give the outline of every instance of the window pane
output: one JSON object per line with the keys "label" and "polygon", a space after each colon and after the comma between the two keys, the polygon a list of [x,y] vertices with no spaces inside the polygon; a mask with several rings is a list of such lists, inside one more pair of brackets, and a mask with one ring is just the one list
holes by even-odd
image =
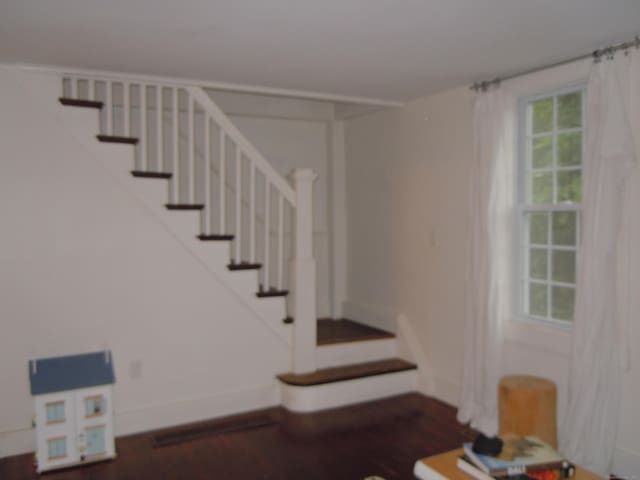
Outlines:
{"label": "window pane", "polygon": [[543,136],[545,137],[534,138],[532,144],[532,165],[534,169],[551,167],[553,162],[553,136]]}
{"label": "window pane", "polygon": [[559,134],[557,138],[558,144],[557,158],[558,166],[576,166],[581,164],[582,160],[582,132],[575,132],[573,133]]}
{"label": "window pane", "polygon": [[558,195],[557,202],[572,202],[579,203],[581,200],[581,170],[572,170],[570,171],[561,171],[557,173],[557,193]]}
{"label": "window pane", "polygon": [[564,251],[554,250],[552,253],[552,279],[558,282],[575,283],[575,267],[576,253],[573,251]]}
{"label": "window pane", "polygon": [[65,420],[64,409],[64,402],[56,402],[52,403],[46,405],[46,410],[47,422],[50,423],[60,422]]}
{"label": "window pane", "polygon": [[572,321],[574,313],[575,289],[568,287],[554,287],[552,289],[552,316],[554,319]]}
{"label": "window pane", "polygon": [[552,243],[555,245],[570,246],[576,246],[576,212],[552,212]]}
{"label": "window pane", "polygon": [[530,267],[529,272],[530,278],[545,280],[547,279],[548,252],[544,249],[534,249],[536,248],[530,250]]}
{"label": "window pane", "polygon": [[557,97],[558,115],[558,129],[573,128],[577,128],[581,126],[582,118],[582,109],[581,92],[576,92],[563,95]]}
{"label": "window pane", "polygon": [[529,286],[529,313],[536,316],[547,317],[547,286],[538,284],[530,283]]}
{"label": "window pane", "polygon": [[553,97],[537,100],[531,104],[532,112],[532,131],[534,134],[539,133],[550,132],[553,127]]}
{"label": "window pane", "polygon": [[64,438],[62,438],[49,440],[47,444],[48,446],[48,454],[49,458],[53,458],[62,457],[66,456],[66,441]]}
{"label": "window pane", "polygon": [[532,199],[533,203],[552,203],[553,199],[553,188],[552,175],[551,171],[546,173],[534,173],[532,176]]}
{"label": "window pane", "polygon": [[538,212],[529,214],[529,228],[530,244],[548,244],[548,220],[549,214],[545,212]]}
{"label": "window pane", "polygon": [[90,397],[85,399],[85,416],[92,416],[99,415],[103,413],[103,404],[102,397]]}

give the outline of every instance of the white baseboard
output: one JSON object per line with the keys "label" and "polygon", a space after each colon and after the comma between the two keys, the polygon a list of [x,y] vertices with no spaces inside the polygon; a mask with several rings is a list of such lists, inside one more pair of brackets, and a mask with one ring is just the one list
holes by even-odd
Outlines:
{"label": "white baseboard", "polygon": [[[116,403],[114,418],[116,437],[121,436],[220,417],[276,406],[280,405],[280,393],[279,384],[275,383],[237,392],[228,392],[216,395],[202,397],[164,404],[152,405],[129,411],[118,411]],[[10,432],[0,433],[0,458],[27,453],[35,451],[35,432],[32,428]]]}
{"label": "white baseboard", "polygon": [[395,321],[396,313],[390,309],[383,306],[359,303],[352,300],[345,300],[342,305],[342,312],[344,317],[356,321],[391,332],[395,333],[396,329]]}
{"label": "white baseboard", "polygon": [[278,385],[275,380],[274,383],[241,391],[225,393],[174,402],[167,404],[150,405],[138,409],[126,411],[117,411],[117,404],[114,418],[116,436],[120,436],[215,418],[280,405],[280,393]]}
{"label": "white baseboard", "polygon": [[434,382],[435,387],[432,396],[457,408],[459,402],[461,387],[459,384],[448,379],[435,377]]}
{"label": "white baseboard", "polygon": [[36,438],[35,429],[25,429],[21,430],[0,433],[0,458],[32,452],[35,452]]}
{"label": "white baseboard", "polygon": [[300,412],[310,412],[353,404],[405,393],[416,391],[417,374],[415,370],[406,371],[320,385],[303,387],[281,384],[283,406],[291,411]]}
{"label": "white baseboard", "polygon": [[619,447],[615,449],[612,471],[618,477],[630,479],[637,479],[640,471],[640,453],[634,452]]}
{"label": "white baseboard", "polygon": [[432,369],[426,353],[417,339],[417,336],[409,319],[404,314],[399,314],[396,319],[398,351],[400,357],[410,360],[417,364],[419,373],[417,387],[419,392],[428,396],[433,396],[435,389]]}

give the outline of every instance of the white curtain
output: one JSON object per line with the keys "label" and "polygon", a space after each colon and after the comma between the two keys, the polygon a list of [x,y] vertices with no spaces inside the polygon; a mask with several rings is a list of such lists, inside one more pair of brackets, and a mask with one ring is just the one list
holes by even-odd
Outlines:
{"label": "white curtain", "polygon": [[500,364],[503,335],[502,326],[510,313],[511,288],[510,284],[513,192],[513,126],[515,120],[512,105],[503,89],[499,87],[478,93],[475,101],[473,118],[474,148],[469,190],[470,212],[467,222],[468,228],[468,268],[465,288],[466,298],[463,378],[458,420],[464,423],[470,422],[473,427],[488,435],[495,435],[497,431],[497,387],[500,374]]}
{"label": "white curtain", "polygon": [[[609,475],[616,442],[621,388],[621,365],[626,349],[625,342],[620,341],[624,326],[616,283],[618,254],[629,252],[629,238],[621,237],[621,222],[624,213],[625,183],[635,164],[636,150],[629,107],[637,97],[640,84],[637,52],[626,55],[619,51],[614,60],[605,59],[593,65],[587,88],[587,105],[586,142],[583,170],[582,241],[580,248],[575,318],[572,330],[572,346],[569,377],[569,404],[560,428],[560,450],[569,459],[602,475]],[[637,215],[638,206],[634,206]]]}

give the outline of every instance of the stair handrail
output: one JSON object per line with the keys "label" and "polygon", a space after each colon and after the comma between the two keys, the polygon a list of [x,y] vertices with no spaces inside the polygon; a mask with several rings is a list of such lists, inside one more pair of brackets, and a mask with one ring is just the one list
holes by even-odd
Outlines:
{"label": "stair handrail", "polygon": [[295,193],[293,189],[289,184],[271,165],[258,151],[229,119],[227,115],[222,111],[204,91],[201,87],[187,86],[186,89],[192,97],[196,99],[199,105],[207,113],[213,117],[215,121],[242,151],[265,176],[271,184],[277,188],[291,205],[295,207],[296,203]]}

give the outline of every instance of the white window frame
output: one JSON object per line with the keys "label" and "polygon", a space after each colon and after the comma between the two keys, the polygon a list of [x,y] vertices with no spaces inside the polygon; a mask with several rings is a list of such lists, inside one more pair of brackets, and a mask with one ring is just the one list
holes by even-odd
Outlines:
{"label": "white window frame", "polygon": [[[552,303],[551,286],[569,286],[577,290],[577,285],[559,282],[551,280],[553,250],[563,250],[561,246],[552,244],[552,215],[557,212],[576,211],[576,245],[565,249],[576,253],[576,276],[578,267],[578,256],[581,240],[581,209],[584,198],[578,203],[558,203],[554,197],[553,203],[543,204],[529,203],[530,193],[531,163],[529,143],[531,119],[528,107],[530,103],[541,99],[560,96],[578,91],[582,92],[581,129],[557,130],[557,108],[553,112],[553,128],[551,133],[556,141],[558,133],[582,130],[582,151],[581,164],[582,180],[585,153],[586,123],[586,83],[580,82],[530,95],[520,98],[518,104],[517,127],[518,137],[518,155],[516,161],[516,192],[517,204],[516,208],[514,261],[515,297],[515,319],[529,323],[546,325],[567,330],[571,328],[573,321],[552,318]],[[529,282],[529,254],[532,247],[529,243],[526,215],[533,212],[542,212],[549,213],[548,243],[540,248],[547,249],[547,280],[539,282],[547,286],[547,317],[534,316],[528,313]],[[575,170],[575,167],[558,167],[554,164],[548,171],[553,172],[568,170]],[[557,195],[556,175],[552,175],[554,195]],[[556,159],[557,141],[553,142],[553,158]]]}

